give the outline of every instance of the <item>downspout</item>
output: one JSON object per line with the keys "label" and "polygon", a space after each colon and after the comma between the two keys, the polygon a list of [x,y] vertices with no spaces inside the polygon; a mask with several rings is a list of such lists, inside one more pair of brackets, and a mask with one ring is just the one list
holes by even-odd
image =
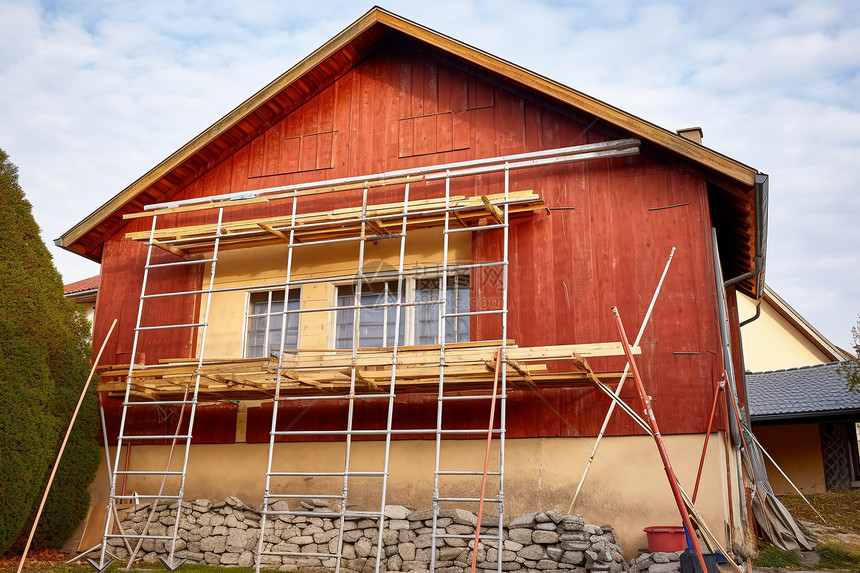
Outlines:
{"label": "downspout", "polygon": [[[739,348],[741,356],[741,374],[744,378],[743,385],[744,392],[743,403],[748,405],[747,387],[745,376],[745,369],[742,339],[740,328],[759,318],[761,314],[761,304],[764,292],[765,280],[765,265],[767,241],[769,188],[769,179],[767,174],[759,173],[755,175],[754,194],[755,218],[755,238],[754,267],[752,271],[745,273],[724,282],[724,288],[752,278],[756,278],[755,301],[755,312],[753,316],[739,324],[738,334],[739,338]],[[750,422],[748,408],[744,408],[744,420],[748,426]]]}
{"label": "downspout", "polygon": [[[720,327],[723,344],[724,362],[730,371],[732,365],[729,347],[727,343],[729,334],[725,304],[725,288],[745,280],[756,278],[755,302],[756,310],[753,316],[739,324],[738,334],[741,357],[741,374],[744,378],[744,404],[748,404],[742,341],[740,327],[750,323],[760,316],[765,283],[764,278],[768,213],[768,176],[764,174],[756,174],[754,188],[755,228],[754,266],[753,270],[723,282],[723,289],[718,298],[718,308],[721,316]],[[728,414],[730,440],[736,445],[735,453],[738,470],[739,492],[746,492],[739,449],[741,445],[740,429],[734,416]],[[737,386],[734,379],[734,372],[726,371],[728,389],[726,396],[728,400],[732,400],[731,393],[737,394]],[[721,279],[721,271],[719,263],[719,253],[716,241],[716,228],[713,232],[714,253],[717,272]],[[749,523],[751,519],[748,505],[741,505],[742,521]],[[746,422],[749,426],[749,409],[745,409]],[[728,412],[732,412],[732,406],[727,404]],[[744,497],[748,503],[748,492]]]}

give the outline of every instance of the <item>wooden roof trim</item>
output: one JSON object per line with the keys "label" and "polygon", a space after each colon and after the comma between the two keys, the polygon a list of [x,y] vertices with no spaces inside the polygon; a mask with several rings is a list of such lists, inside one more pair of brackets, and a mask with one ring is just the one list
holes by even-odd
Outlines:
{"label": "wooden roof trim", "polygon": [[571,105],[598,117],[723,174],[748,186],[754,185],[757,170],[672,132],[564,85],[483,51],[383,10],[379,9],[378,20],[385,25],[489,70],[555,99]]}
{"label": "wooden roof trim", "polygon": [[745,185],[754,185],[756,170],[669,131],[561,84],[411,21],[402,18],[379,7],[374,7],[348,27],[283,74],[271,82],[138,179],[54,241],[57,246],[68,248],[100,223],[118,211],[139,193],[160,180],[184,161],[230,129],[238,122],[332,55],[378,23],[491,71],[563,103],[569,104],[740,182]]}
{"label": "wooden roof trim", "polygon": [[67,247],[82,237],[93,227],[117,211],[141,191],[157,182],[189,157],[228,130],[237,122],[257,109],[260,105],[273,98],[286,87],[315,67],[331,54],[344,46],[372,25],[375,21],[372,10],[327,42],[293,67],[257,92],[157,165],[72,228],[55,241],[58,246]]}

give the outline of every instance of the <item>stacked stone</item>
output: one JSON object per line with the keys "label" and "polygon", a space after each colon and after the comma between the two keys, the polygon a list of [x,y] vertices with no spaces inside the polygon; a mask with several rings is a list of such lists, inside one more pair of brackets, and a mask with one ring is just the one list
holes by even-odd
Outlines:
{"label": "stacked stone", "polygon": [[[534,571],[574,573],[597,571],[620,573],[626,567],[612,527],[585,524],[581,517],[549,512],[531,513],[515,518],[502,528],[502,571],[516,573]],[[229,566],[253,566],[259,541],[261,515],[258,510],[246,506],[237,498],[231,497],[222,502],[197,500],[183,505],[175,556],[193,563]],[[308,500],[300,504],[311,515],[289,515],[286,501],[273,503],[274,513],[267,518],[263,542],[262,567],[275,569],[318,568],[334,569],[336,559],[323,555],[337,553],[339,519],[323,514],[330,511],[325,500]],[[429,569],[431,558],[433,511],[428,509],[412,511],[402,506],[386,506],[380,570],[390,572],[423,572]],[[440,509],[437,519],[436,570],[445,573],[464,573],[470,570],[477,517],[473,513],[460,509]],[[376,519],[349,517],[344,520],[341,569],[345,572],[375,570],[379,532]],[[483,517],[477,553],[478,569],[485,573],[496,572],[498,555],[498,517]],[[149,535],[173,535],[175,505],[160,504],[147,531]],[[128,509],[121,521],[127,535],[143,532],[152,506],[144,505]],[[156,562],[159,557],[166,557],[169,540],[145,540],[137,554],[143,562]],[[121,559],[128,559],[128,553],[121,539],[111,539],[111,552]]]}
{"label": "stacked stone", "polygon": [[680,572],[680,556],[682,551],[677,552],[664,552],[644,553],[631,560],[627,569],[629,573],[639,573],[645,571],[649,573],[676,573]]}

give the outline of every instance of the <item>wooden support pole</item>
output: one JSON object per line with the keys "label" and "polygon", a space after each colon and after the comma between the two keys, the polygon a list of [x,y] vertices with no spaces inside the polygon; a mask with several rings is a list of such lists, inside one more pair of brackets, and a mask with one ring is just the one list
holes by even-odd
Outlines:
{"label": "wooden support pole", "polygon": [[699,559],[702,573],[707,573],[707,569],[699,542],[691,521],[689,512],[680,491],[676,476],[665,448],[651,404],[651,397],[647,395],[634,357],[618,311],[616,307],[611,308],[616,321],[617,329],[639,393],[640,399],[655,440],[675,501],[692,544],[693,548]]}
{"label": "wooden support pole", "polygon": [[41,501],[17,569],[17,573],[21,573],[24,564],[51,487],[77,416],[87,393],[91,381],[95,373],[96,368],[106,345],[117,323],[115,318],[93,363],[88,377],[82,390],[61,445],[51,472]]}
{"label": "wooden support pole", "polygon": [[[475,537],[471,567],[471,573],[476,573],[478,549],[483,513],[484,500],[487,480],[495,414],[496,401],[500,372],[503,367],[502,362],[502,348],[499,348],[497,352],[489,420],[489,424],[486,444],[486,448],[478,510]],[[499,528],[503,524],[499,521]],[[498,551],[502,551],[501,546]],[[435,547],[431,549],[435,552]]]}

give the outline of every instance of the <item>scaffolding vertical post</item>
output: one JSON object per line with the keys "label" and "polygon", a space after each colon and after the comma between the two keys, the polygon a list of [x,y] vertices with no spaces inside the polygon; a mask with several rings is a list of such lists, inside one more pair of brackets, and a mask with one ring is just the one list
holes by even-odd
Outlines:
{"label": "scaffolding vertical post", "polygon": [[[278,412],[280,401],[284,347],[288,321],[288,314],[283,312],[278,364],[275,388],[267,464],[263,501],[261,509],[260,534],[257,547],[257,553],[255,561],[255,570],[259,572],[261,565],[264,545],[265,529],[269,508],[273,458],[276,435]],[[294,195],[292,201],[291,227],[289,236],[286,266],[286,278],[284,288],[284,312],[288,307],[295,236],[295,225],[298,197]],[[269,332],[268,323],[271,318],[271,297],[268,298],[264,342],[264,351],[268,352],[268,340]]]}
{"label": "scaffolding vertical post", "polygon": [[105,524],[103,539],[98,562],[88,559],[89,564],[97,571],[103,571],[115,558],[111,558],[109,562],[105,562],[111,523],[110,516],[116,507],[116,473],[119,468],[127,412],[131,390],[131,385],[139,339],[141,322],[145,300],[146,288],[154,243],[153,243],[157,222],[157,216],[153,216],[150,233],[150,239],[147,246],[147,252],[136,321],[133,339],[130,363],[128,373],[126,377],[126,388],[122,408],[122,414],[118,433],[116,450],[114,458],[113,470],[110,474],[111,480],[107,513],[108,517]]}
{"label": "scaffolding vertical post", "polygon": [[433,511],[430,554],[430,572],[435,571],[440,490],[439,485],[444,394],[445,358],[445,314],[447,291],[447,278],[450,214],[450,177],[445,177],[445,204],[443,234],[443,259],[442,272],[439,284],[440,296],[439,294],[440,303],[437,310],[438,322],[437,330],[440,348],[439,363],[439,376],[437,402],[437,417],[435,433],[435,460],[434,483],[432,506]]}
{"label": "scaffolding vertical post", "polygon": [[[491,309],[471,309],[467,312],[460,312],[458,308],[447,310],[447,292],[450,267],[448,235],[453,232],[450,228],[451,199],[450,190],[450,176],[445,179],[445,213],[443,221],[443,261],[441,269],[438,334],[440,349],[435,438],[435,463],[430,564],[431,572],[436,569],[436,546],[438,537],[473,537],[473,564],[476,560],[483,518],[483,503],[489,501],[497,503],[498,519],[497,537],[495,541],[498,545],[496,568],[501,573],[502,564],[503,532],[502,528],[503,516],[504,445],[506,416],[506,373],[508,261],[509,235],[509,170],[506,163],[504,169],[504,209],[499,209],[486,200],[488,210],[497,220],[497,224],[488,226],[492,229],[502,229],[502,250],[501,261],[496,261],[501,268],[501,274],[496,278],[500,293]],[[456,322],[464,317],[473,317],[486,314],[500,314],[502,340],[497,355],[496,371],[498,378],[494,378],[494,390],[491,395],[457,396],[445,396],[446,347],[448,340],[446,320],[451,317],[455,320],[454,342],[458,342]],[[487,448],[484,471],[442,469],[442,439],[445,432],[443,425],[443,403],[450,399],[460,399],[491,400]],[[477,503],[479,519],[474,536],[438,533],[439,515],[442,502],[454,502]],[[442,495],[440,478],[448,476],[481,476],[480,497],[455,497]],[[491,474],[488,467],[493,434],[499,434],[499,469],[491,473],[499,479],[498,494],[488,498],[485,493],[486,478]],[[500,427],[494,429],[497,409]]]}
{"label": "scaffolding vertical post", "polygon": [[403,216],[401,222],[401,234],[399,250],[397,297],[396,302],[395,329],[391,363],[391,375],[390,379],[385,440],[380,513],[378,525],[377,552],[375,572],[379,573],[382,556],[385,509],[389,472],[390,452],[393,422],[393,413],[396,390],[396,385],[400,327],[403,316],[402,297],[404,288],[403,279],[410,184],[407,181],[404,191]]}
{"label": "scaffolding vertical post", "polygon": [[503,211],[504,215],[503,240],[502,256],[503,260],[502,271],[502,315],[502,335],[501,362],[503,366],[501,373],[501,385],[499,415],[500,419],[499,450],[499,482],[498,505],[498,532],[497,569],[498,573],[502,572],[504,499],[504,470],[506,427],[507,366],[508,314],[509,248],[509,223],[510,175],[509,165],[505,162],[504,177],[504,196],[505,202]]}
{"label": "scaffolding vertical post", "polygon": [[[131,354],[123,403],[109,496],[108,516],[115,512],[118,499],[151,499],[156,506],[160,500],[169,499],[175,500],[176,517],[170,535],[148,535],[145,530],[138,534],[128,534],[123,531],[116,535],[110,533],[110,518],[106,521],[101,551],[98,561],[86,559],[93,569],[101,572],[109,566],[113,558],[106,562],[108,540],[112,538],[134,538],[140,541],[148,539],[169,544],[168,558],[159,560],[169,570],[175,570],[185,559],[175,560],[176,540],[182,516],[182,503],[200,383],[202,375],[200,371],[203,365],[207,330],[222,231],[223,207],[219,207],[213,246],[212,258],[182,262],[182,264],[201,264],[210,263],[210,275],[208,288],[201,291],[207,295],[202,321],[197,323],[152,325],[142,326],[143,308],[150,296],[146,293],[150,270],[162,266],[171,266],[176,263],[152,264],[152,257],[158,218],[153,214],[148,244]],[[184,435],[180,436],[181,429],[179,422],[174,436],[126,435],[126,424],[129,408],[139,405],[150,405],[152,402],[135,402],[131,400],[131,389],[134,377],[137,353],[141,332],[171,328],[183,328],[200,329],[197,365],[191,401],[185,396],[182,400],[158,401],[157,405],[177,405],[183,408],[190,405],[188,428]],[[165,470],[119,470],[119,463],[123,441],[163,439],[168,437],[185,439],[184,457],[179,471],[171,471],[169,457]],[[139,494],[132,496],[116,494],[116,480],[119,475],[161,475],[165,481],[169,475],[179,477],[178,492],[174,495],[165,495],[162,490],[153,495]],[[156,296],[184,295],[188,293],[177,292],[173,293],[160,293]]]}

